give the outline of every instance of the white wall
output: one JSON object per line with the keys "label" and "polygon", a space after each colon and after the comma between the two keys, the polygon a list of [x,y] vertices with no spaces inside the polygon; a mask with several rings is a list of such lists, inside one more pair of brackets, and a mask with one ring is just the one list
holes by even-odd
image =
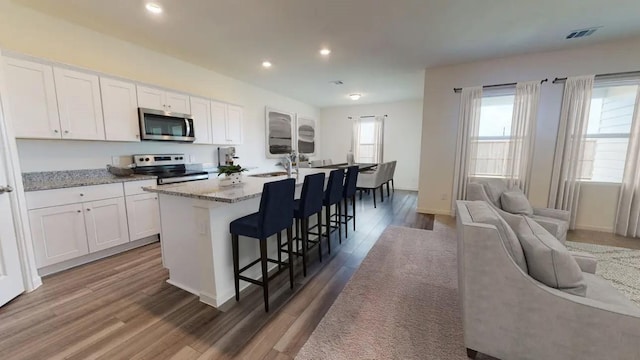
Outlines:
{"label": "white wall", "polygon": [[[225,76],[215,72],[94,31],[36,11],[7,0],[0,0],[0,48],[98,71],[240,105],[244,106],[244,145],[237,147],[240,163],[246,166],[261,166],[275,163],[277,160],[267,160],[265,154],[265,105],[295,113],[299,113],[319,119],[319,110],[315,107]],[[74,141],[18,140],[19,153],[23,171],[57,170],[64,169],[99,168],[110,162],[111,156],[130,155],[136,153],[182,152],[195,155],[197,162],[213,162],[217,145],[203,145],[144,142],[132,143]]]}
{"label": "white wall", "polygon": [[[420,138],[422,123],[422,100],[413,100],[400,102],[337,107],[323,108],[320,115],[321,121],[320,129],[323,135],[321,142],[322,157],[330,158],[335,162],[345,162],[347,153],[351,147],[352,123],[347,117],[356,118],[360,116],[375,115],[388,115],[384,125],[384,132],[383,157],[384,161],[398,160],[394,181],[395,187],[401,189],[418,190],[418,172],[420,161]],[[313,158],[321,158],[317,156]]]}
{"label": "white wall", "polygon": [[[425,76],[424,106],[418,211],[434,213],[450,213],[459,107],[459,95],[453,92],[454,87],[484,85],[549,78],[549,82],[542,85],[536,138],[530,198],[535,206],[547,206],[554,152],[561,105],[563,86],[549,83],[556,77],[640,70],[640,37],[568,50],[523,55],[465,64],[426,69]],[[587,184],[583,187],[583,196],[579,206],[577,226],[583,228],[612,229],[619,186]]]}

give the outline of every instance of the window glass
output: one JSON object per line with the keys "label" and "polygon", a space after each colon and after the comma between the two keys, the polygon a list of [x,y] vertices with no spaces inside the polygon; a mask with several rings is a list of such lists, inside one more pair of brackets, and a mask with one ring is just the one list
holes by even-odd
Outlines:
{"label": "window glass", "polygon": [[515,94],[503,94],[499,95],[487,94],[482,99],[479,129],[479,135],[477,139],[472,139],[472,144],[476,145],[474,154],[471,154],[470,165],[470,176],[485,177],[505,177],[507,173],[507,165],[509,161],[509,151],[512,116],[515,97]]}
{"label": "window glass", "polygon": [[622,181],[630,132],[638,89],[638,85],[630,84],[597,86],[593,89],[582,168],[581,180],[600,182],[613,182],[618,183]]}

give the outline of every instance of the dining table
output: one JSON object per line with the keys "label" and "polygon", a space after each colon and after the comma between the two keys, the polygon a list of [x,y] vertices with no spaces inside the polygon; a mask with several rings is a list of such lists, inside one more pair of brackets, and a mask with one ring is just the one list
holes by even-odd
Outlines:
{"label": "dining table", "polygon": [[327,165],[316,167],[314,168],[325,169],[345,169],[351,166],[358,166],[360,172],[369,170],[377,166],[379,164],[375,163],[356,163],[349,165],[351,164],[345,163],[338,163],[340,164],[335,164]]}

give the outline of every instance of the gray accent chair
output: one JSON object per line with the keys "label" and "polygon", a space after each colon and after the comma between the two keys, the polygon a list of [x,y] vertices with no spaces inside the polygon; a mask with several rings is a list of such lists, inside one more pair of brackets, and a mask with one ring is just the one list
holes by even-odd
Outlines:
{"label": "gray accent chair", "polygon": [[[526,265],[519,264],[513,254],[519,254],[522,249],[514,249],[513,237],[517,237],[510,225],[499,216],[497,211],[485,202],[475,201],[457,201],[458,289],[461,302],[465,344],[468,356],[474,358],[477,352],[503,359],[567,360],[600,359],[631,359],[640,360],[640,307],[630,301],[607,281],[594,274],[596,266],[595,259],[587,255],[574,255],[587,285],[586,296],[574,295],[542,284],[529,275]],[[485,221],[475,222],[474,217],[479,219],[482,213]]]}
{"label": "gray accent chair", "polygon": [[[501,179],[484,179],[472,182],[467,185],[467,195],[466,200],[477,201],[486,201],[497,209],[504,210],[501,203],[501,194],[509,190],[505,181]],[[548,208],[533,208],[533,214],[529,216],[563,243],[565,243],[568,229],[569,229],[570,211]]]}

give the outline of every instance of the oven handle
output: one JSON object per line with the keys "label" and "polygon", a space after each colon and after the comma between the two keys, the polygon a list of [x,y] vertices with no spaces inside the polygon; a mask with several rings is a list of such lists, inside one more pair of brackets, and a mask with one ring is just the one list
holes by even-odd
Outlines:
{"label": "oven handle", "polygon": [[184,118],[185,123],[186,127],[186,132],[185,136],[190,137],[192,136],[191,131],[191,126],[188,118]]}

